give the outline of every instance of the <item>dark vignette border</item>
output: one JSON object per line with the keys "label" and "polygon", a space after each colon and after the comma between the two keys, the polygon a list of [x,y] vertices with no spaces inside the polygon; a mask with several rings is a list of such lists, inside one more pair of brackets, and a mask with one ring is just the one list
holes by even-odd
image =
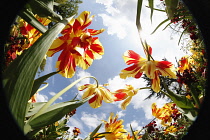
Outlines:
{"label": "dark vignette border", "polygon": [[[210,1],[208,0],[183,0],[183,1],[192,13],[198,25],[203,37],[206,48],[207,55],[209,61],[210,49]],[[191,139],[190,140],[204,139],[208,138],[209,135],[210,137],[210,118],[208,114],[210,113],[210,90],[208,85],[210,82],[210,78],[208,73],[207,78],[206,96],[203,102],[201,109],[197,118],[193,125],[191,126],[187,135],[182,138],[185,140]],[[13,22],[18,12],[27,1],[28,0],[6,0],[1,2],[0,9],[0,15],[1,19],[0,28],[0,67],[3,60],[3,45],[5,42],[9,33],[10,26]],[[27,140],[23,133],[19,128],[13,118],[7,106],[4,95],[4,91],[2,89],[2,81],[0,81],[0,90],[1,88],[0,97],[0,129],[1,127],[0,133],[2,138],[5,137],[6,139]],[[209,62],[208,65],[208,69],[210,65],[210,63]],[[0,77],[1,79],[1,74]]]}

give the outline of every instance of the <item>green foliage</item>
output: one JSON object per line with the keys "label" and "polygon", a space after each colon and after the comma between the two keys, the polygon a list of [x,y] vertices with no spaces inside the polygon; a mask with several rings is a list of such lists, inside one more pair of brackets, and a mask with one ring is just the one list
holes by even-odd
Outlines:
{"label": "green foliage", "polygon": [[55,140],[57,138],[63,138],[68,136],[69,134],[68,129],[69,131],[69,127],[67,126],[68,118],[64,118],[59,121],[53,123],[49,125],[44,127],[37,132],[36,133],[29,137],[28,138],[32,140],[41,140],[39,139],[46,140]]}
{"label": "green foliage", "polygon": [[55,25],[44,34],[28,49],[20,56],[12,62],[4,72],[3,75],[3,82],[4,90],[5,90],[10,109],[13,115],[20,127],[21,128],[23,129],[25,114],[27,103],[31,95],[31,91],[33,87],[33,82],[37,71],[46,53],[51,45],[53,41],[68,22],[66,19]]}
{"label": "green foliage", "polygon": [[30,0],[26,6],[27,7],[26,9],[31,11],[34,14],[36,14],[40,16],[41,17],[45,17],[50,19],[51,20],[56,22],[62,20],[62,17],[58,14],[55,12],[54,11],[54,0]]}
{"label": "green foliage", "polygon": [[[58,103],[50,106],[42,113],[39,115],[35,117],[34,117],[35,115],[30,118],[30,119],[26,121],[26,123],[24,127],[24,131],[26,134],[31,131],[34,130],[38,129],[51,124],[59,120],[63,117],[68,113],[72,111],[86,102],[91,98],[86,98],[81,101],[77,102],[78,101],[71,101]],[[36,114],[41,110],[39,109],[33,109],[33,115],[35,111],[37,112]],[[38,106],[36,106],[40,108],[42,107]],[[30,116],[32,114],[31,112]]]}
{"label": "green foliage", "polygon": [[64,18],[71,17],[71,16],[76,15],[78,14],[78,10],[79,6],[78,5],[82,3],[82,0],[73,0],[65,1],[55,0],[55,2],[59,3],[59,5],[55,6],[55,11]]}

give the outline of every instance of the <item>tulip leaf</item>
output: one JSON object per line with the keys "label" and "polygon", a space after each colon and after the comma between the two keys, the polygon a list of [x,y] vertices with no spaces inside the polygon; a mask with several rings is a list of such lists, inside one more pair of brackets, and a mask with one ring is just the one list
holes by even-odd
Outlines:
{"label": "tulip leaf", "polygon": [[96,127],[94,131],[90,134],[90,140],[92,140],[94,135],[96,134],[102,125],[102,123]]}
{"label": "tulip leaf", "polygon": [[130,123],[130,127],[134,140],[138,140],[137,139],[134,133],[135,132],[132,127]]}
{"label": "tulip leaf", "polygon": [[150,18],[151,22],[152,20],[152,19],[154,8],[154,0],[148,0],[149,4],[149,8],[151,9]]}
{"label": "tulip leaf", "polygon": [[14,117],[19,125],[21,129],[23,129],[24,123],[24,119],[25,117],[27,104],[30,97],[33,86],[35,76],[38,69],[46,53],[53,42],[54,40],[65,26],[71,18],[67,19],[69,20],[63,20],[56,24],[42,35],[31,47],[26,50],[10,64],[3,74],[3,84],[4,90],[6,94],[6,98],[9,105],[9,107]]}
{"label": "tulip leaf", "polygon": [[170,20],[168,18],[166,19],[159,24],[151,34],[154,34],[158,28],[168,21]]}
{"label": "tulip leaf", "polygon": [[168,88],[164,82],[164,80],[162,83],[164,87],[167,92],[167,93],[163,91],[160,91],[163,93],[169,97],[170,97],[170,98],[178,107],[182,109],[195,110],[194,106],[192,102],[193,101],[191,101],[187,98],[186,97],[186,96],[179,95],[174,93]]}
{"label": "tulip leaf", "polygon": [[165,0],[166,10],[165,8],[168,18],[170,19],[174,18],[174,14],[176,11],[177,5],[178,7],[179,0]]}
{"label": "tulip leaf", "polygon": [[34,81],[33,87],[31,93],[29,100],[35,93],[36,93],[39,88],[43,83],[45,81],[50,77],[58,73],[59,72],[54,72],[50,73],[39,78],[35,80]]}
{"label": "tulip leaf", "polygon": [[139,32],[141,31],[141,27],[140,18],[141,14],[142,2],[144,0],[138,0],[137,4],[137,8],[136,21],[136,25]]}
{"label": "tulip leaf", "polygon": [[27,112],[26,113],[25,117],[29,117],[33,115],[39,111],[41,107],[44,107],[42,106],[46,104],[46,102],[37,102],[35,103],[29,103],[29,108]]}
{"label": "tulip leaf", "polygon": [[43,34],[44,33],[47,31],[47,27],[46,27],[35,18],[31,12],[30,12],[26,9],[21,11],[20,10],[19,16],[32,26]]}
{"label": "tulip leaf", "polygon": [[61,20],[62,20],[62,16],[58,15],[57,13],[53,11],[54,1],[55,0],[30,0],[28,4],[30,8],[33,13],[39,15],[40,17],[44,17],[48,18],[53,21],[56,22],[57,22]]}
{"label": "tulip leaf", "polygon": [[[63,102],[52,105],[48,107],[46,111],[35,118],[31,120],[28,121],[26,125],[30,125],[24,127],[34,129],[40,128],[47,125],[51,124],[61,119],[63,116],[72,111],[78,107],[82,105],[89,100],[92,96],[89,97],[84,99],[79,102],[75,101],[71,101]],[[25,129],[25,133],[29,132],[30,130]]]}

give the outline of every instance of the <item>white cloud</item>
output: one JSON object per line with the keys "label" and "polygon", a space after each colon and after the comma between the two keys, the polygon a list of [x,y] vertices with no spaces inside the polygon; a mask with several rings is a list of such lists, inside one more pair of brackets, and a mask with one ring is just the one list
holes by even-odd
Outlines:
{"label": "white cloud", "polygon": [[85,131],[87,130],[84,129],[84,126],[82,122],[78,117],[77,114],[74,114],[69,120],[68,124],[66,124],[70,127],[68,131],[71,133],[73,132],[74,127],[75,127],[79,128],[82,133],[80,134],[78,138],[80,138],[84,139],[84,137],[85,137],[90,133]]}
{"label": "white cloud", "polygon": [[120,89],[125,88],[126,83],[127,85],[131,85],[135,88],[140,88],[145,86],[144,80],[142,78],[138,79],[130,78],[125,79],[121,79],[119,76],[115,76],[115,77],[111,79],[110,77],[108,80],[108,84],[109,82],[108,89],[111,89],[109,90],[114,91]]}
{"label": "white cloud", "polygon": [[129,130],[127,131],[132,130],[130,128],[130,124],[132,128],[135,132],[135,130],[139,130],[142,129],[142,126],[140,126],[137,120],[132,120],[131,122],[126,124],[126,130]]}
{"label": "white cloud", "polygon": [[82,115],[81,120],[82,120],[84,124],[86,124],[89,129],[95,129],[98,125],[102,123],[101,120],[104,120],[106,118],[106,114],[102,113],[100,115],[94,114],[89,114],[85,112],[82,112]]}
{"label": "white cloud", "polygon": [[[57,94],[54,92],[50,92],[48,93],[52,96],[55,96]],[[63,99],[60,95],[60,97],[57,98],[61,100]]]}
{"label": "white cloud", "polygon": [[[91,76],[91,74],[83,70],[79,70],[76,75],[78,78],[78,79],[81,78]],[[84,79],[77,84],[76,86],[78,87],[85,84],[90,84],[90,78],[86,78]]]}
{"label": "white cloud", "polygon": [[48,101],[48,97],[45,95],[38,93],[37,92],[36,99],[37,97],[37,102],[47,102]]}
{"label": "white cloud", "polygon": [[[103,4],[105,8],[105,12],[97,14],[103,19],[103,24],[108,27],[107,33],[110,35],[112,35],[116,34],[119,39],[122,39],[126,37],[128,33],[131,35],[130,28],[135,29],[136,29],[135,26],[131,26],[132,22],[130,19],[131,17],[135,17],[134,6],[136,9],[136,2],[134,1],[129,0],[125,1],[113,0],[104,1],[100,0],[96,0],[96,4],[97,3]],[[133,27],[135,28],[132,28]]]}
{"label": "white cloud", "polygon": [[[81,120],[80,120],[76,117],[78,117],[76,114],[70,118],[68,124],[71,128],[73,127],[73,128],[76,127],[80,129],[81,130],[85,129],[84,128],[83,124],[82,124]],[[71,127],[71,126],[72,126],[72,127]]]}
{"label": "white cloud", "polygon": [[[136,26],[136,16],[137,0],[106,0],[108,1],[100,0],[96,0],[96,3],[99,3],[103,5],[105,10],[101,13],[97,14],[102,18],[104,26],[108,27],[107,32],[110,35],[115,35],[120,39],[124,39],[128,40],[132,47],[137,47],[137,48],[141,47],[139,37]],[[150,15],[150,9],[144,6],[148,5],[147,1],[144,1],[143,3],[141,15],[142,33],[142,37],[147,40],[147,43],[152,46],[153,50],[153,58],[156,60],[160,60],[164,58],[164,57],[168,59],[170,61],[175,64],[176,63],[175,58],[175,56],[178,57],[185,55],[178,45],[179,35],[174,34],[172,35],[173,39],[174,40],[170,40],[171,36],[171,30],[167,29],[163,31],[162,30],[169,22],[160,27],[155,33],[151,35],[151,33],[158,25],[160,23],[164,20],[167,19],[166,13],[162,12],[154,11],[153,14],[152,22],[151,24]],[[155,2],[154,6],[156,6],[160,4],[160,2]]]}
{"label": "white cloud", "polygon": [[118,114],[118,118],[120,118],[126,115],[124,112],[124,110],[120,110],[122,111],[119,111],[115,114]]}
{"label": "white cloud", "polygon": [[[123,27],[128,25],[126,24],[128,23],[124,23],[122,24],[122,23],[125,19],[125,17],[116,18],[118,19],[116,21],[115,17],[105,14],[98,14],[101,18],[102,16],[104,26],[107,26],[108,29],[107,32],[109,35],[113,35],[116,34],[119,39],[121,39],[125,38],[127,33],[126,28]],[[121,24],[119,24],[120,22]]]}

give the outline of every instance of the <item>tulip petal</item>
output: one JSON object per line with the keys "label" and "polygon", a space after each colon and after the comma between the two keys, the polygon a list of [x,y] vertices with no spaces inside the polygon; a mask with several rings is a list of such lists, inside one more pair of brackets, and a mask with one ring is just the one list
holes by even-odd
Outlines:
{"label": "tulip petal", "polygon": [[138,63],[141,59],[140,55],[135,52],[131,50],[129,50],[125,52],[123,58],[125,62],[127,65],[134,64]]}
{"label": "tulip petal", "polygon": [[150,80],[152,81],[151,82],[153,91],[155,91],[157,94],[160,90],[160,79],[157,71],[155,71],[155,78]]}
{"label": "tulip petal", "polygon": [[130,96],[124,101],[123,102],[121,105],[121,109],[123,110],[126,110],[126,107],[130,104],[132,97],[133,96]]}

